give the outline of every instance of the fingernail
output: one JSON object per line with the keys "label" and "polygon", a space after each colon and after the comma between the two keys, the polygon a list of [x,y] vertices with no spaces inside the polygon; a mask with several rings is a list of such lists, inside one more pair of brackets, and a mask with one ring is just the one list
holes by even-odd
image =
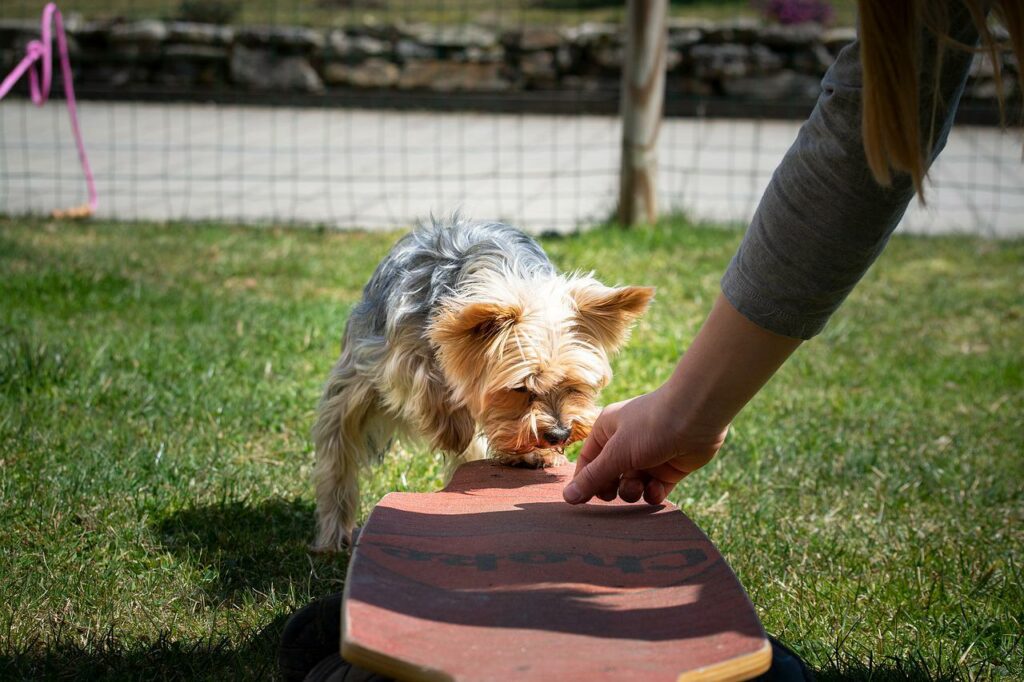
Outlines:
{"label": "fingernail", "polygon": [[577,504],[583,501],[583,495],[573,480],[563,489],[563,497],[566,502],[572,504]]}

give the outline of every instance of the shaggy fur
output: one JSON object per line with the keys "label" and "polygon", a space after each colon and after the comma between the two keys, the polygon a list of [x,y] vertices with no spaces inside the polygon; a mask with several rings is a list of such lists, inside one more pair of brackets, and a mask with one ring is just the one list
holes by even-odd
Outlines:
{"label": "shaggy fur", "polygon": [[347,323],[340,357],[327,380],[313,433],[316,445],[317,551],[339,551],[349,540],[359,511],[358,470],[384,454],[395,434],[419,438],[449,455],[449,471],[462,462],[492,456],[509,465],[548,466],[560,461],[563,446],[586,437],[598,412],[596,397],[612,376],[608,358],[625,342],[631,323],[646,309],[654,290],[642,287],[609,288],[586,275],[559,275],[536,241],[506,224],[469,222],[456,216],[449,221],[424,224],[399,241],[378,266]]}

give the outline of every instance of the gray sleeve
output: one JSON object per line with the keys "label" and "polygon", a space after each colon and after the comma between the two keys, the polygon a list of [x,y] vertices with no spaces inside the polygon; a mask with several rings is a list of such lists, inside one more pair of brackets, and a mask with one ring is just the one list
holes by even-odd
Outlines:
{"label": "gray sleeve", "polygon": [[[723,294],[742,315],[763,328],[785,336],[807,339],[818,333],[883,249],[915,193],[909,175],[896,173],[891,187],[882,187],[874,180],[867,165],[861,135],[861,75],[858,41],[844,48],[822,81],[823,90],[813,111],[771,179],[751,223],[721,282]],[[937,79],[933,42],[925,41],[922,66],[922,102],[930,103],[932,89],[939,87],[939,105],[934,124],[932,160],[942,151],[966,82],[972,55],[962,50],[946,50]],[[957,37],[972,45],[978,40],[970,20],[960,23]],[[931,107],[924,103],[922,110],[922,131],[926,136],[932,128]]]}

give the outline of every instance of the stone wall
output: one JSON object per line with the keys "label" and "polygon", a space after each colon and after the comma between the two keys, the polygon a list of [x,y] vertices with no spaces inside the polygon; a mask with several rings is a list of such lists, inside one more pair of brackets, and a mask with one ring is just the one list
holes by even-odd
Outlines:
{"label": "stone wall", "polygon": [[[300,27],[238,27],[152,20],[133,22],[89,22],[72,17],[67,22],[77,83],[83,88],[122,90],[129,97],[133,87],[163,88],[170,92],[208,92],[322,93],[337,90],[367,89],[451,93],[519,93],[533,91],[599,92],[617,90],[623,52],[620,26],[592,23],[566,28],[539,27],[500,31],[477,25],[442,26],[402,25],[323,30]],[[760,101],[814,101],[821,77],[841,48],[855,38],[852,28],[824,29],[816,25],[776,26],[746,20],[723,23],[675,19],[669,25],[667,90],[670,97],[677,94]],[[0,65],[5,73],[21,57],[25,43],[39,34],[37,22],[0,21]],[[965,96],[983,102],[992,102],[996,92],[991,65],[978,58]],[[1012,97],[1017,95],[1017,64],[1007,57],[1005,80]]]}

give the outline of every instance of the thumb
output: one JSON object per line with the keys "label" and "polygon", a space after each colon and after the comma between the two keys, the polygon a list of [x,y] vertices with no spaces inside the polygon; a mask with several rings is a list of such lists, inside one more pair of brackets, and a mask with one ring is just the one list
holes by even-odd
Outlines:
{"label": "thumb", "polygon": [[627,468],[619,463],[620,455],[620,438],[614,433],[590,462],[584,462],[583,467],[577,470],[572,480],[563,491],[563,497],[569,504],[579,504],[587,501],[600,491],[617,487],[618,481],[623,471]]}

